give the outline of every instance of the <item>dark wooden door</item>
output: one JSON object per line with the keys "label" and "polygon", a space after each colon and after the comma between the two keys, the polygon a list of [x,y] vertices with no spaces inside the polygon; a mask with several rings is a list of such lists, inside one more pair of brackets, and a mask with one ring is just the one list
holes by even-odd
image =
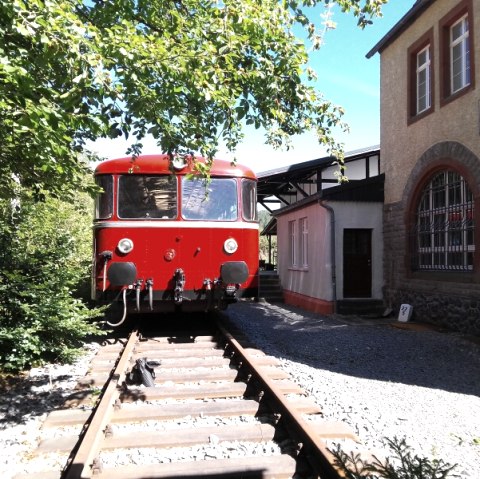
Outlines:
{"label": "dark wooden door", "polygon": [[366,298],[371,297],[372,283],[372,247],[371,243],[372,237],[372,230],[368,229],[345,229],[343,241],[343,294],[344,298]]}

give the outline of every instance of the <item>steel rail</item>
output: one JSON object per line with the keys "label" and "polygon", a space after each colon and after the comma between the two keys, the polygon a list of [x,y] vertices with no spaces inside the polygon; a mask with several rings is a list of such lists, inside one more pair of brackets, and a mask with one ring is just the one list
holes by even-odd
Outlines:
{"label": "steel rail", "polygon": [[74,454],[70,460],[69,464],[62,475],[62,479],[88,479],[93,476],[94,460],[100,449],[100,444],[104,440],[106,427],[109,423],[114,412],[114,404],[120,393],[119,385],[125,380],[127,368],[139,338],[139,332],[136,330],[131,333],[127,342],[115,367],[106,384],[102,395],[82,436]]}
{"label": "steel rail", "polygon": [[301,445],[306,457],[310,464],[322,479],[339,479],[345,477],[344,473],[334,465],[334,456],[326,447],[317,434],[302,417],[300,413],[286,400],[283,393],[267,375],[263,373],[260,368],[256,367],[255,362],[243,347],[239,343],[225,328],[218,320],[217,323],[218,327],[235,353],[239,355],[243,363],[242,366],[246,366],[254,372],[255,378],[264,390],[265,396],[268,400],[273,402],[273,409],[280,414],[281,418],[286,420],[287,428],[289,431]]}

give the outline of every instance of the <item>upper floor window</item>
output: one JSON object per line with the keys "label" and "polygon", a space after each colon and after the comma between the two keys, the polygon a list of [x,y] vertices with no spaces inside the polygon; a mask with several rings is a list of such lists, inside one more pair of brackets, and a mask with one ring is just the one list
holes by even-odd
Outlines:
{"label": "upper floor window", "polygon": [[422,190],[415,217],[415,227],[412,233],[413,238],[412,263],[413,270],[446,271],[471,271],[473,267],[473,259],[475,251],[474,234],[474,205],[471,191],[463,177],[454,170],[446,170],[435,174]]}
{"label": "upper floor window", "polygon": [[470,54],[468,17],[465,15],[450,27],[450,51],[451,93],[455,93],[470,84]]}
{"label": "upper floor window", "polygon": [[442,49],[441,62],[441,68],[442,74],[441,79],[442,103],[446,103],[474,87],[474,60],[473,55],[474,49],[473,40],[474,42],[472,18],[472,0],[461,0],[440,22],[440,32]]}
{"label": "upper floor window", "polygon": [[434,83],[433,60],[433,45],[434,37],[432,28],[427,33],[420,38],[408,49],[408,54],[409,62],[408,66],[409,70],[409,88],[408,92],[409,104],[409,122],[413,122],[423,117],[433,111],[433,87]]}
{"label": "upper floor window", "polygon": [[430,45],[428,45],[416,54],[416,114],[422,113],[431,107],[431,70],[430,49]]}

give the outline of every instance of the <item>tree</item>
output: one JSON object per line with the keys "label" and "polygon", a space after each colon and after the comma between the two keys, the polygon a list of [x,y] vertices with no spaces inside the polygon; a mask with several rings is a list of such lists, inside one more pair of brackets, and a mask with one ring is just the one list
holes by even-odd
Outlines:
{"label": "tree", "polygon": [[[261,235],[259,239],[259,256],[261,260],[265,260],[267,262],[271,261],[274,262],[274,258],[272,257],[275,253],[277,249],[277,239],[276,235],[269,238],[267,236]],[[271,214],[266,210],[261,210],[258,212],[259,220],[259,227],[261,233],[268,224],[272,218]]]}
{"label": "tree", "polygon": [[[268,142],[275,146],[285,145],[290,136],[314,129],[321,143],[335,150],[332,128],[341,123],[342,111],[328,102],[309,83],[315,74],[308,69],[307,47],[294,34],[294,28],[303,27],[314,48],[318,47],[318,29],[309,19],[305,7],[329,4],[330,0],[0,0],[0,142],[2,146],[0,197],[11,197],[17,182],[39,193],[43,188],[57,194],[62,184],[80,185],[84,164],[78,158],[87,141],[102,137],[133,136],[136,140],[131,152],[140,152],[142,139],[147,133],[156,137],[160,151],[180,154],[194,152],[212,158],[221,140],[232,152],[242,139],[242,124],[266,128]],[[381,6],[388,0],[336,0],[343,10],[353,12],[362,27],[380,12]]]}

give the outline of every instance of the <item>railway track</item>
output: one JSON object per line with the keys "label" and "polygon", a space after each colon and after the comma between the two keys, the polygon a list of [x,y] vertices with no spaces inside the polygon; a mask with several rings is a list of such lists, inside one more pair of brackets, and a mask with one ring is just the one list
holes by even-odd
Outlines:
{"label": "railway track", "polygon": [[[323,479],[335,479],[341,477],[325,444],[326,439],[355,439],[354,434],[342,424],[324,422],[321,417],[321,411],[278,366],[278,361],[238,339],[218,322],[215,330],[195,333],[176,332],[142,336],[138,330],[132,332],[129,337],[103,346],[93,360],[90,372],[79,383],[79,399],[63,409],[50,413],[42,427],[46,434],[34,454],[40,456],[56,455],[57,469],[35,474],[36,479],[122,479],[196,477],[219,477],[295,478],[319,477]],[[143,359],[154,365],[155,377],[144,371],[141,385],[135,384],[131,372],[137,361]],[[93,396],[95,403],[92,408],[87,407]],[[26,475],[20,475],[15,479],[25,479]]]}

